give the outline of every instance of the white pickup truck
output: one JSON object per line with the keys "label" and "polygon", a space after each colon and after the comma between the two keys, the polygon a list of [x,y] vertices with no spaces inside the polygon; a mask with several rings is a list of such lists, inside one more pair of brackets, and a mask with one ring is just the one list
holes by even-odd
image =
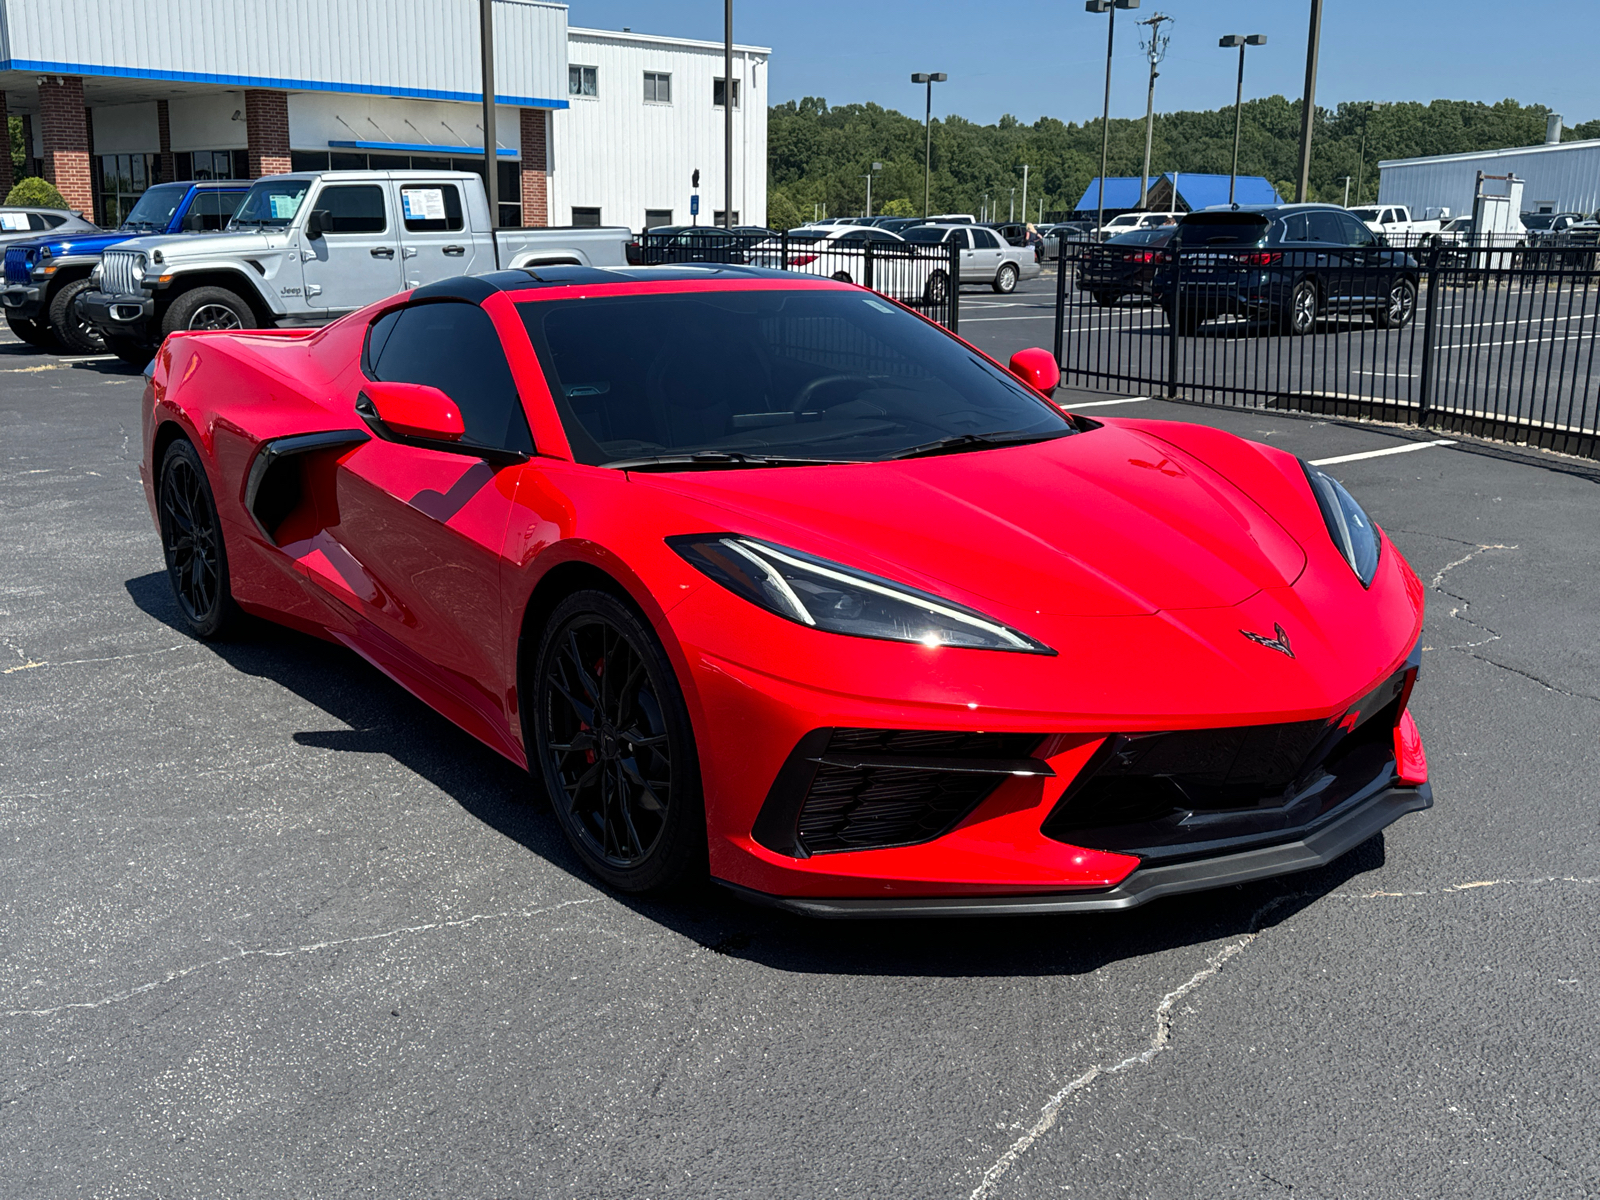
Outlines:
{"label": "white pickup truck", "polygon": [[1410,241],[1419,242],[1424,235],[1439,233],[1443,224],[1450,219],[1450,209],[1444,208],[1427,210],[1437,215],[1416,220],[1408,206],[1392,204],[1353,206],[1348,211],[1373,232],[1401,243]]}
{"label": "white pickup truck", "polygon": [[624,228],[492,229],[482,178],[469,172],[397,170],[292,173],[261,178],[252,185],[224,232],[199,237],[180,234],[128,239],[106,252],[78,303],[78,314],[101,331],[111,352],[142,366],[167,334],[181,329],[236,329],[323,323],[393,294],[450,277],[542,265],[623,266],[631,232]]}

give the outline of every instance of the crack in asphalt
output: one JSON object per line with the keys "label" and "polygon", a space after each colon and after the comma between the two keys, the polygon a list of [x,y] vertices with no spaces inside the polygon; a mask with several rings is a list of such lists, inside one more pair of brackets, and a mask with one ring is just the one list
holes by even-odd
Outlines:
{"label": "crack in asphalt", "polygon": [[1367,900],[1381,898],[1447,895],[1503,886],[1561,883],[1599,885],[1600,878],[1566,876],[1475,880],[1435,889],[1413,891],[1333,892],[1321,894],[1312,892],[1285,893],[1273,898],[1253,913],[1247,926],[1248,932],[1209,956],[1205,965],[1176,988],[1164,995],[1154,1010],[1154,1032],[1147,1047],[1112,1064],[1096,1064],[1073,1079],[1046,1101],[1033,1125],[987,1168],[968,1200],[990,1200],[1001,1178],[1037,1141],[1054,1127],[1067,1101],[1102,1077],[1119,1074],[1136,1066],[1147,1065],[1171,1046],[1174,1004],[1220,973],[1223,966],[1262,936],[1261,922],[1276,908],[1298,899],[1325,897],[1330,899]]}
{"label": "crack in asphalt", "polygon": [[486,914],[399,927],[392,930],[289,947],[248,949],[172,971],[160,978],[107,995],[98,1000],[71,1002],[50,1007],[0,1010],[0,1017],[51,1016],[71,1010],[95,1009],[121,1002],[166,986],[201,971],[253,958],[284,958],[352,945],[379,941],[437,930],[466,928],[485,922],[536,917],[574,906],[597,903],[601,896],[564,901],[544,908]]}

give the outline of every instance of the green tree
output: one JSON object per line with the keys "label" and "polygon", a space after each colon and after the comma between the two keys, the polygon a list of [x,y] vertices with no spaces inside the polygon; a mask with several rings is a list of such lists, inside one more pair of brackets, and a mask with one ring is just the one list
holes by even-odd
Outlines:
{"label": "green tree", "polygon": [[916,208],[908,198],[895,198],[883,205],[880,215],[892,217],[911,217],[917,215]]}
{"label": "green tree", "polygon": [[9,152],[15,177],[20,177],[27,163],[27,155],[23,137],[23,122],[20,116],[7,116]]}
{"label": "green tree", "polygon": [[12,205],[61,209],[68,209],[69,205],[54,185],[43,178],[35,176],[26,178],[16,183],[6,198],[5,203]]}

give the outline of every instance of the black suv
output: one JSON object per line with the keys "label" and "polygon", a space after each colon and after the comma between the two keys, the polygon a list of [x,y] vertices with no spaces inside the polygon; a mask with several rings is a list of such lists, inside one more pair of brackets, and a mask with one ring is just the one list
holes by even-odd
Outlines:
{"label": "black suv", "polygon": [[1312,331],[1319,317],[1330,314],[1372,314],[1380,328],[1402,328],[1415,313],[1419,274],[1416,261],[1404,251],[1392,249],[1344,209],[1326,204],[1288,204],[1199,210],[1182,217],[1151,291],[1179,335],[1193,334],[1201,322],[1224,314],[1266,319],[1282,332],[1301,336]]}

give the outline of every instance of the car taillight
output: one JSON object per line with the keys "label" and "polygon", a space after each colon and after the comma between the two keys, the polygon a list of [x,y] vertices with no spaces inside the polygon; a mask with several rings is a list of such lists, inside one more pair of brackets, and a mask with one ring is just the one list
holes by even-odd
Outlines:
{"label": "car taillight", "polygon": [[1123,262],[1150,263],[1164,261],[1165,257],[1161,252],[1147,250],[1142,252],[1123,254]]}
{"label": "car taillight", "polygon": [[791,268],[807,265],[817,260],[818,256],[817,254],[794,256],[788,259],[788,266]]}
{"label": "car taillight", "polygon": [[1278,252],[1258,251],[1234,256],[1240,264],[1250,266],[1263,266],[1276,264],[1282,261],[1282,253]]}

